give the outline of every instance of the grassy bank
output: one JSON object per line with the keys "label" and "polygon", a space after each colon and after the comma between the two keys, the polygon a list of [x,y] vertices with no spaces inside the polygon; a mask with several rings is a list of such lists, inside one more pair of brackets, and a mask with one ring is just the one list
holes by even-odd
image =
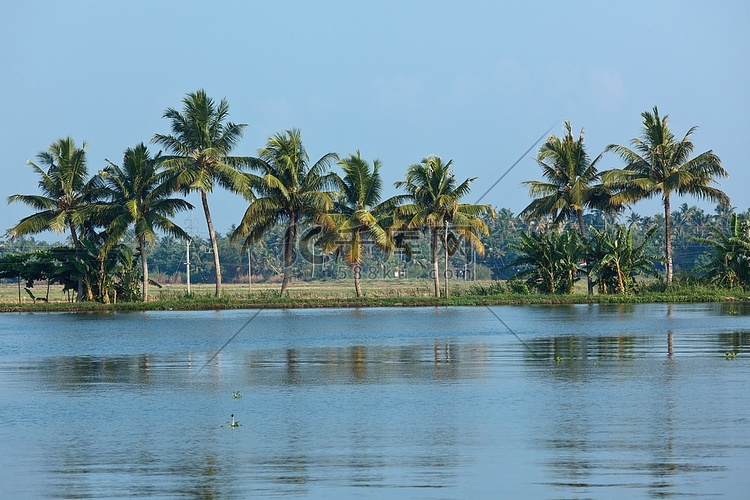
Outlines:
{"label": "grassy bank", "polygon": [[431,289],[428,283],[418,280],[385,280],[370,284],[365,297],[357,299],[347,282],[315,282],[295,284],[283,298],[278,295],[278,285],[228,285],[222,298],[211,297],[212,285],[198,285],[193,287],[192,294],[188,296],[184,287],[177,286],[165,287],[154,292],[154,300],[144,303],[103,304],[94,302],[72,303],[58,289],[50,290],[50,302],[34,301],[23,291],[20,304],[17,289],[14,285],[0,285],[0,312],[89,311],[200,310],[276,308],[413,307],[515,305],[533,304],[642,303],[683,303],[745,301],[750,299],[747,292],[706,287],[676,287],[665,292],[646,292],[635,295],[587,295],[581,292],[569,295],[518,294],[511,293],[481,294],[482,286],[471,283],[459,282],[452,284],[449,297],[437,299],[431,296]]}

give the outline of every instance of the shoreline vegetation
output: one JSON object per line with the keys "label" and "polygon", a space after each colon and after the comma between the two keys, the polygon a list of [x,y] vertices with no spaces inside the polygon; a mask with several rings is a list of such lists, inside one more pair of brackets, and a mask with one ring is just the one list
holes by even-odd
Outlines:
{"label": "shoreline vegetation", "polygon": [[[631,141],[632,148],[612,143],[593,160],[585,147],[583,129],[577,137],[566,120],[564,136],[549,135],[535,156],[543,179],[525,181],[532,202],[518,215],[483,204],[464,203],[477,177],[458,178],[451,161],[432,154],[407,167],[403,180],[393,183],[400,193],[384,200],[380,161],[363,159],[359,151],[346,157],[332,151],[313,162],[308,155],[297,128],[271,135],[255,157],[232,155],[246,125],[228,121],[229,103],[212,99],[202,89],[184,96],[182,111],[169,107],[162,116],[170,121],[171,134],[154,134],[150,142],[163,148],[153,156],[143,142],[125,150],[121,166],[112,162],[90,177],[83,143],[79,148],[71,136],[57,140],[28,163],[40,177],[38,194],[11,194],[7,202],[21,202],[36,210],[9,230],[0,257],[0,279],[17,282],[17,306],[8,305],[5,310],[114,310],[475,305],[530,303],[676,302],[738,300],[750,286],[750,222],[735,213],[728,196],[713,184],[729,175],[711,149],[693,157],[692,128],[679,141],[656,106],[643,114],[642,136]],[[239,223],[224,237],[216,232],[206,196],[219,186],[245,198],[249,203]],[[200,192],[209,242],[206,248],[172,220],[180,212],[195,208],[181,196]],[[35,252],[15,253],[7,249],[22,237],[47,231],[70,232],[69,244]],[[620,216],[638,200],[661,197],[665,215],[647,220],[632,213],[626,224]],[[673,214],[672,197],[689,196],[717,203],[716,217],[706,217],[684,204]],[[280,289],[222,291],[246,269],[248,283],[259,273],[261,282],[280,281]],[[160,234],[185,243],[170,264],[156,254]],[[161,289],[155,278],[167,269],[173,284],[182,280],[183,265],[188,290]],[[619,157],[624,167],[599,171],[598,162],[607,152]],[[433,286],[368,281],[381,275],[385,282],[395,277],[421,278]],[[213,282],[215,292],[190,292],[193,281]],[[329,278],[351,276],[354,295]],[[317,274],[330,289],[309,293]],[[63,286],[57,303],[49,293],[52,283]],[[32,290],[35,282],[47,283],[43,295]],[[24,306],[20,283],[33,302]],[[478,285],[473,281],[492,276],[496,281]],[[298,281],[309,269],[311,282]]]}
{"label": "shoreline vegetation", "polygon": [[662,303],[750,302],[747,290],[700,286],[673,286],[667,291],[646,291],[636,294],[602,294],[588,295],[585,289],[569,294],[515,293],[498,289],[497,282],[489,281],[470,283],[461,283],[451,287],[451,294],[447,297],[435,298],[426,284],[411,280],[406,284],[383,282],[363,297],[357,297],[342,283],[326,283],[306,282],[292,284],[283,297],[269,286],[228,285],[225,294],[218,299],[211,294],[212,285],[200,285],[189,297],[183,287],[164,287],[147,302],[124,302],[107,304],[96,302],[72,302],[65,300],[61,293],[52,293],[50,302],[36,301],[23,297],[19,305],[15,285],[0,285],[0,312],[88,312],[185,311],[214,310],[334,308],[477,306],[520,305],[621,304]]}

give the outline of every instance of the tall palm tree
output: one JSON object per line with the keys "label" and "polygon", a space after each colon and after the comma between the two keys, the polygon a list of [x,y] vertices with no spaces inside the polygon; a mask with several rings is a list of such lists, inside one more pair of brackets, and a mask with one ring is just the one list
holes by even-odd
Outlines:
{"label": "tall palm tree", "polygon": [[566,134],[562,139],[552,134],[539,149],[536,160],[541,168],[546,181],[524,181],[529,187],[529,193],[533,200],[520,214],[527,218],[539,218],[551,215],[556,225],[571,219],[576,221],[580,235],[584,236],[586,232],[583,215],[585,208],[605,208],[608,200],[607,192],[599,182],[599,173],[597,167],[601,155],[592,161],[584,144],[583,129],[577,139],[573,137],[571,123],[566,120],[565,125]]}
{"label": "tall palm tree", "polygon": [[[444,162],[437,156],[428,156],[418,164],[414,164],[409,167],[404,180],[396,182],[396,186],[407,191],[404,199],[410,202],[397,208],[396,215],[408,229],[416,229],[427,228],[430,233],[430,240],[432,271],[435,297],[440,297],[439,265],[438,260],[438,247],[441,231],[444,236],[444,242],[447,257],[447,237],[450,226],[470,244],[480,255],[484,255],[484,246],[479,236],[489,234],[488,225],[479,217],[486,212],[494,217],[494,211],[490,205],[464,204],[458,201],[470,192],[470,185],[477,178],[468,178],[458,185],[451,169],[452,161]],[[446,294],[447,292],[447,262],[446,264]]]}
{"label": "tall palm tree", "polygon": [[22,219],[17,225],[10,229],[11,237],[40,233],[47,230],[52,230],[59,233],[69,231],[74,247],[80,247],[79,237],[82,225],[86,218],[85,212],[88,205],[98,200],[101,193],[102,182],[99,175],[89,179],[85,153],[86,143],[79,149],[71,137],[54,141],[45,152],[38,153],[37,158],[44,168],[31,161],[27,162],[41,177],[38,185],[42,195],[24,195],[18,194],[8,197],[8,202],[22,202],[40,211]]}
{"label": "tall palm tree", "polygon": [[[28,162],[41,178],[38,183],[41,195],[24,195],[18,194],[8,197],[8,203],[21,202],[39,211],[22,219],[17,225],[10,229],[9,234],[14,237],[51,230],[60,233],[68,231],[76,251],[82,249],[80,238],[92,222],[89,217],[94,205],[101,201],[103,182],[100,174],[89,178],[85,152],[85,142],[79,149],[70,136],[53,142],[47,150],[38,154],[37,158],[42,167],[32,161]],[[83,281],[79,280],[77,301],[83,299]]]}
{"label": "tall palm tree", "polygon": [[331,152],[324,155],[313,164],[309,165],[309,157],[302,143],[300,130],[293,129],[276,134],[268,139],[266,146],[258,151],[258,157],[249,159],[251,168],[258,171],[260,175],[246,174],[249,192],[245,195],[253,199],[232,235],[232,241],[243,240],[243,252],[249,244],[258,240],[270,229],[280,223],[287,223],[283,239],[284,271],[280,294],[285,294],[291,275],[292,267],[297,250],[297,240],[299,225],[308,222],[316,222],[333,207],[334,193],[328,190],[336,185],[335,174],[327,172],[332,163],[338,159],[337,155]]}
{"label": "tall palm tree", "polygon": [[664,250],[667,287],[671,284],[673,276],[672,236],[671,213],[671,194],[690,195],[720,203],[729,204],[729,199],[725,193],[711,185],[717,177],[726,177],[728,174],[722,166],[719,158],[710,150],[690,159],[694,146],[690,137],[697,127],[691,127],[681,140],[677,141],[668,124],[668,115],[661,118],[656,105],[651,112],[643,112],[643,129],[642,138],[636,138],[632,140],[633,149],[615,144],[608,145],[605,151],[613,151],[627,163],[624,169],[614,169],[602,173],[604,182],[618,192],[614,197],[617,202],[630,203],[660,195],[663,203],[665,222],[665,246]]}
{"label": "tall palm tree", "polygon": [[151,142],[162,145],[171,154],[163,158],[163,165],[175,175],[175,187],[184,194],[199,191],[208,228],[209,238],[212,246],[216,285],[215,294],[218,298],[221,294],[221,272],[219,254],[215,231],[206,195],[213,191],[215,183],[234,192],[242,192],[245,187],[245,177],[239,169],[246,165],[248,158],[229,155],[242,137],[245,124],[237,124],[227,121],[229,110],[228,102],[223,98],[217,105],[215,101],[207,96],[205,91],[201,89],[195,92],[187,94],[183,101],[183,111],[168,108],[162,116],[171,120],[172,135],[155,134]]}
{"label": "tall palm tree", "polygon": [[393,211],[403,197],[395,196],[381,202],[382,180],[379,171],[381,167],[379,160],[375,159],[371,167],[366,160],[362,159],[359,151],[339,161],[345,176],[338,179],[340,194],[334,204],[333,212],[329,216],[332,228],[329,234],[327,250],[337,249],[343,251],[343,258],[351,267],[357,298],[362,296],[360,276],[366,241],[370,242],[382,250],[390,250],[395,247],[389,232],[393,223]]}
{"label": "tall palm tree", "polygon": [[[592,161],[584,144],[584,134],[582,129],[577,139],[573,135],[570,121],[566,121],[564,125],[566,133],[562,138],[552,135],[539,149],[536,160],[541,168],[546,181],[527,181],[523,184],[529,185],[529,193],[533,200],[520,214],[526,218],[536,218],[551,216],[556,225],[571,219],[576,221],[580,235],[585,237],[586,233],[583,214],[588,207],[603,210],[612,209],[609,193],[602,185],[597,167],[601,154]],[[593,282],[589,272],[587,272],[588,290],[589,294],[593,294]],[[591,268],[587,263],[587,270]]]}
{"label": "tall palm tree", "polygon": [[109,190],[110,204],[107,210],[107,216],[111,221],[107,230],[108,236],[107,245],[116,244],[130,225],[134,226],[142,267],[142,301],[148,301],[148,285],[149,277],[147,259],[147,244],[152,244],[156,239],[157,230],[177,238],[190,239],[189,235],[181,228],[168,218],[174,216],[177,212],[194,208],[185,199],[169,197],[173,192],[173,185],[169,176],[158,168],[159,158],[152,158],[146,146],[141,143],[133,148],[128,148],[124,154],[122,167],[110,162],[105,174],[105,181]]}

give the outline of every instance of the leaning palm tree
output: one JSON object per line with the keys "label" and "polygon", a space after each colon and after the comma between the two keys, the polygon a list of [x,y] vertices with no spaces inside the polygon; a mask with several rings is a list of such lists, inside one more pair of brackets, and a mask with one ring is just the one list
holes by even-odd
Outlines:
{"label": "leaning palm tree", "polygon": [[404,199],[410,202],[400,206],[396,210],[397,219],[408,229],[418,229],[425,228],[429,230],[433,281],[435,297],[440,297],[439,265],[438,260],[438,246],[441,232],[443,233],[446,256],[446,295],[448,290],[447,278],[448,233],[450,226],[483,256],[484,250],[480,235],[489,233],[488,225],[479,217],[484,214],[495,215],[491,205],[463,204],[458,201],[470,192],[470,185],[477,178],[469,178],[457,185],[455,176],[451,170],[452,160],[444,163],[439,156],[427,156],[418,164],[410,165],[404,180],[396,182],[396,186],[407,191]]}
{"label": "leaning palm tree", "polygon": [[651,112],[643,112],[643,136],[632,140],[633,149],[615,144],[608,145],[605,151],[612,151],[621,157],[626,163],[625,169],[615,169],[601,173],[605,184],[616,190],[615,202],[630,203],[660,195],[664,206],[665,226],[665,246],[664,250],[667,287],[671,284],[673,276],[671,209],[671,194],[690,195],[727,205],[730,201],[726,194],[717,188],[711,186],[716,177],[726,177],[728,174],[722,166],[719,158],[710,150],[690,159],[694,146],[690,137],[697,127],[691,127],[681,140],[676,140],[668,125],[668,116],[660,117],[656,105]]}
{"label": "leaning palm tree", "polygon": [[[79,149],[71,137],[54,141],[45,152],[38,153],[37,158],[42,167],[31,161],[27,162],[41,177],[38,184],[41,194],[37,195],[13,195],[8,198],[8,203],[21,202],[39,211],[24,218],[8,232],[12,238],[28,234],[34,234],[49,230],[61,233],[69,230],[71,239],[76,250],[82,250],[80,239],[91,225],[92,221],[88,216],[95,205],[101,200],[103,184],[101,176],[97,175],[89,178],[85,152],[85,142]],[[83,299],[83,281],[79,280],[77,301]]]}
{"label": "leaning palm tree", "polygon": [[213,253],[216,285],[215,294],[218,298],[221,294],[221,269],[216,235],[206,195],[213,191],[215,183],[234,192],[242,192],[245,187],[245,177],[239,169],[247,164],[247,158],[229,155],[242,137],[245,124],[237,124],[227,121],[230,108],[226,99],[222,99],[218,105],[201,90],[187,94],[183,101],[183,112],[169,107],[162,116],[171,120],[172,135],[155,134],[151,142],[164,146],[170,155],[163,158],[163,165],[175,175],[175,188],[185,194],[197,191],[200,195]]}
{"label": "leaning palm tree", "polygon": [[338,156],[334,153],[327,153],[310,166],[308,155],[302,143],[300,130],[292,129],[268,138],[266,147],[259,149],[257,158],[250,158],[250,168],[259,171],[259,175],[251,174],[244,175],[249,186],[246,196],[252,200],[232,236],[233,241],[243,240],[242,249],[243,253],[249,244],[259,240],[270,229],[280,223],[287,224],[283,239],[284,270],[280,294],[284,295],[290,280],[293,262],[297,251],[297,240],[299,225],[308,222],[316,222],[333,207],[334,193],[328,189],[335,186],[335,174],[326,172]]}
{"label": "leaning palm tree", "polygon": [[334,250],[342,252],[344,260],[351,268],[357,297],[361,297],[361,267],[366,243],[374,244],[377,248],[387,251],[394,248],[394,243],[389,232],[393,223],[393,211],[403,197],[398,195],[381,202],[382,180],[379,171],[381,167],[379,160],[375,159],[371,167],[367,161],[361,158],[360,151],[338,161],[345,175],[337,180],[340,192],[334,204],[333,212],[328,215],[331,228],[324,239],[328,251]]}
{"label": "leaning palm tree", "polygon": [[[609,193],[601,184],[597,167],[601,154],[592,161],[585,148],[583,129],[577,139],[573,137],[571,123],[566,121],[564,125],[567,134],[562,138],[553,135],[540,147],[536,160],[541,168],[546,181],[524,181],[529,187],[529,193],[533,200],[520,214],[528,219],[536,219],[548,216],[552,217],[556,225],[571,219],[576,221],[580,235],[585,237],[586,231],[583,214],[587,208],[594,208],[603,210],[612,209]],[[589,295],[593,293],[593,280],[587,270],[588,291]],[[591,266],[587,264],[588,271]]]}
{"label": "leaning palm tree", "polygon": [[142,268],[142,280],[141,295],[144,302],[148,301],[148,286],[149,278],[147,258],[147,244],[152,244],[156,239],[156,230],[177,238],[190,239],[189,235],[181,228],[168,218],[174,216],[177,212],[194,208],[185,199],[169,197],[174,191],[170,177],[158,168],[159,158],[152,158],[146,146],[142,143],[125,151],[121,167],[110,162],[106,171],[105,180],[109,192],[110,202],[105,215],[111,221],[107,230],[108,237],[105,246],[115,245],[130,226],[134,226]]}

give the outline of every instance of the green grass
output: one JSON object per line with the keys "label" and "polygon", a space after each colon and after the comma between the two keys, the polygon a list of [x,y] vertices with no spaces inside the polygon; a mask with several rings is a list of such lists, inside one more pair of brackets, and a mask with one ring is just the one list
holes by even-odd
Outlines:
{"label": "green grass", "polygon": [[[227,285],[221,298],[213,297],[213,285],[197,285],[192,288],[193,294],[187,296],[185,287],[176,285],[152,289],[152,300],[147,303],[130,303],[102,304],[94,302],[70,303],[57,286],[50,291],[50,303],[34,302],[22,289],[21,304],[18,303],[18,292],[15,285],[0,285],[0,312],[37,311],[92,311],[198,310],[273,308],[305,308],[400,307],[515,305],[531,304],[644,303],[677,303],[743,301],[748,300],[748,292],[693,285],[674,286],[665,292],[648,288],[639,294],[621,295],[586,295],[584,290],[568,295],[523,294],[503,292],[503,288],[490,282],[476,284],[458,281],[451,284],[451,297],[437,299],[431,296],[431,283],[426,280],[374,280],[363,284],[366,296],[356,299],[351,283],[344,281],[295,282],[284,297],[279,297],[278,284]],[[43,296],[46,287],[36,286],[33,291],[38,296]]]}

